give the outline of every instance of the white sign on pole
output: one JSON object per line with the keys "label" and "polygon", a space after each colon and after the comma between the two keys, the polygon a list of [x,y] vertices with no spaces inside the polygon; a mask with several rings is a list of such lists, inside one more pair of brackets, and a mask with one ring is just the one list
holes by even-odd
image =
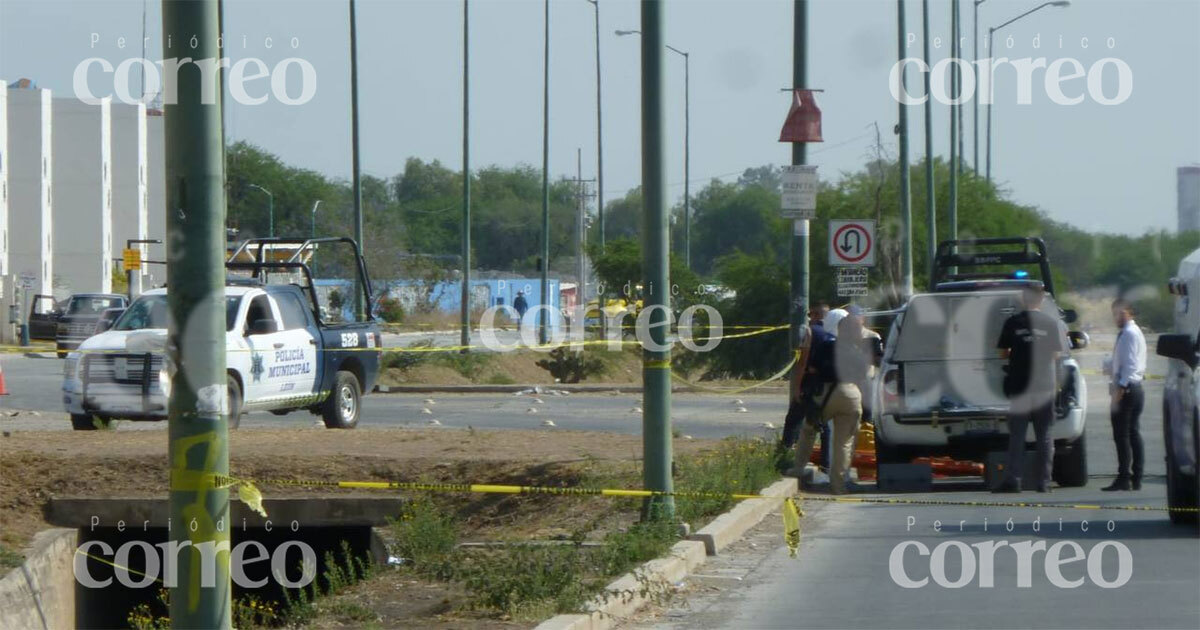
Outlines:
{"label": "white sign on pole", "polygon": [[865,267],[842,267],[838,269],[837,284],[836,288],[838,297],[866,297],[868,293],[868,269]]}
{"label": "white sign on pole", "polygon": [[815,219],[816,200],[818,185],[817,167],[813,165],[788,165],[781,168],[781,205],[782,213],[785,218],[800,219]]}
{"label": "white sign on pole", "polygon": [[829,265],[834,266],[873,266],[875,262],[875,222],[870,220],[830,220],[829,225]]}
{"label": "white sign on pole", "polygon": [[19,283],[23,288],[28,289],[32,288],[36,282],[36,276],[27,272],[20,274],[19,279]]}

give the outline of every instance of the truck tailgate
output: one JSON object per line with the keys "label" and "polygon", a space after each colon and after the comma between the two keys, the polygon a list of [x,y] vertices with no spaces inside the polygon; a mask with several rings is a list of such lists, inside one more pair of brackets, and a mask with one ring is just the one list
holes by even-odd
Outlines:
{"label": "truck tailgate", "polygon": [[943,401],[950,407],[964,406],[979,407],[1008,406],[1008,402],[1003,394],[1002,385],[1005,361],[998,359],[973,360],[910,361],[903,364],[905,405],[908,410],[913,411],[943,407]]}

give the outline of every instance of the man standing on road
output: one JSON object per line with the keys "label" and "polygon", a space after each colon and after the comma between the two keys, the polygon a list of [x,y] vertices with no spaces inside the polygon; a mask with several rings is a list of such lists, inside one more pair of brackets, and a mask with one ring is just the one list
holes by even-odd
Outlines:
{"label": "man standing on road", "polygon": [[1119,330],[1111,358],[1105,361],[1106,373],[1111,375],[1111,421],[1118,461],[1118,475],[1112,484],[1101,489],[1105,491],[1140,490],[1144,463],[1144,449],[1139,425],[1144,403],[1144,392],[1142,386],[1146,369],[1147,349],[1143,333],[1134,320],[1133,307],[1128,301],[1118,299],[1112,304],[1114,322]]}
{"label": "man standing on road", "polygon": [[521,324],[525,314],[528,310],[528,304],[523,291],[519,291],[513,302],[513,307],[518,315],[518,320],[517,325],[519,330],[521,328]]}
{"label": "man standing on road", "polygon": [[1065,328],[1061,321],[1039,310],[1044,298],[1042,282],[1032,282],[1022,290],[1023,311],[1010,316],[1004,323],[997,346],[1002,358],[1009,360],[1003,384],[1004,393],[1011,403],[1008,415],[1009,444],[1005,478],[992,492],[1020,493],[1027,426],[1032,423],[1036,440],[1037,465],[1034,470],[1037,492],[1049,492],[1052,473],[1053,447],[1050,430],[1054,414],[1054,399],[1057,391],[1056,362],[1058,355],[1068,349]]}
{"label": "man standing on road", "polygon": [[805,395],[806,380],[811,385],[810,375],[815,374],[815,363],[812,356],[826,342],[831,343],[833,339],[827,339],[828,333],[824,327],[824,320],[829,312],[829,305],[823,302],[818,302],[809,309],[809,338],[808,351],[803,364],[798,362],[793,368],[790,389],[789,406],[786,414],[782,440],[783,446],[790,449],[795,443],[806,414]]}

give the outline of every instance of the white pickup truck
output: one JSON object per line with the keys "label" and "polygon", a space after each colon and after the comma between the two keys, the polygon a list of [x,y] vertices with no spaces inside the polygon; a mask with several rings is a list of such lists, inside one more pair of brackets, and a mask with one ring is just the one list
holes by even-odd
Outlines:
{"label": "white pickup truck", "polygon": [[[980,462],[989,451],[1005,451],[1008,439],[1006,417],[1010,405],[1002,391],[1005,365],[996,348],[1004,320],[1021,309],[1021,290],[1031,282],[1026,271],[995,271],[997,264],[1038,264],[1047,292],[1040,310],[1069,324],[1075,313],[1061,310],[1056,303],[1045,248],[1039,239],[984,239],[942,243],[936,265],[934,292],[914,295],[897,313],[890,330],[877,380],[873,408],[878,463],[905,463],[917,456],[948,455]],[[1057,363],[1058,385],[1051,436],[1055,442],[1054,479],[1062,486],[1086,485],[1087,469],[1085,441],[1086,383],[1075,359],[1066,353]],[[1074,331],[1068,334],[1072,349],[1086,347],[1087,335]],[[990,271],[959,274],[958,267],[986,266]],[[1028,428],[1027,442],[1033,442],[1032,427]],[[1009,247],[1008,251],[994,251],[996,246]]]}
{"label": "white pickup truck", "polygon": [[[225,287],[227,382],[230,427],[235,428],[246,411],[269,411],[279,414],[305,409],[321,415],[329,428],[353,428],[359,420],[362,394],[372,391],[378,374],[381,341],[379,328],[369,315],[361,322],[323,322],[314,304],[310,273],[301,263],[230,263],[230,268],[302,271],[309,283],[265,284],[257,280]],[[174,367],[167,363],[167,289],[145,291],[106,331],[85,340],[64,362],[63,401],[76,430],[91,430],[117,419],[165,420]]]}
{"label": "white pickup truck", "polygon": [[1200,303],[1192,303],[1192,293],[1200,300],[1200,250],[1195,250],[1180,263],[1177,275],[1168,282],[1168,289],[1175,297],[1174,333],[1159,335],[1156,353],[1171,359],[1164,383],[1163,408],[1163,423],[1166,460],[1168,505],[1172,510],[1169,516],[1174,523],[1196,524],[1198,517],[1197,508],[1200,504],[1200,411]]}

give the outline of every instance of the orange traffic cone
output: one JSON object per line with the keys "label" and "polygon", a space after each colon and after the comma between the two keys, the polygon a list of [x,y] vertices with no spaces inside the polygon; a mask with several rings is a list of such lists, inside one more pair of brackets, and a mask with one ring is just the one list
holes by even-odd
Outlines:
{"label": "orange traffic cone", "polygon": [[3,373],[3,369],[0,365],[0,395],[9,395],[7,390]]}

